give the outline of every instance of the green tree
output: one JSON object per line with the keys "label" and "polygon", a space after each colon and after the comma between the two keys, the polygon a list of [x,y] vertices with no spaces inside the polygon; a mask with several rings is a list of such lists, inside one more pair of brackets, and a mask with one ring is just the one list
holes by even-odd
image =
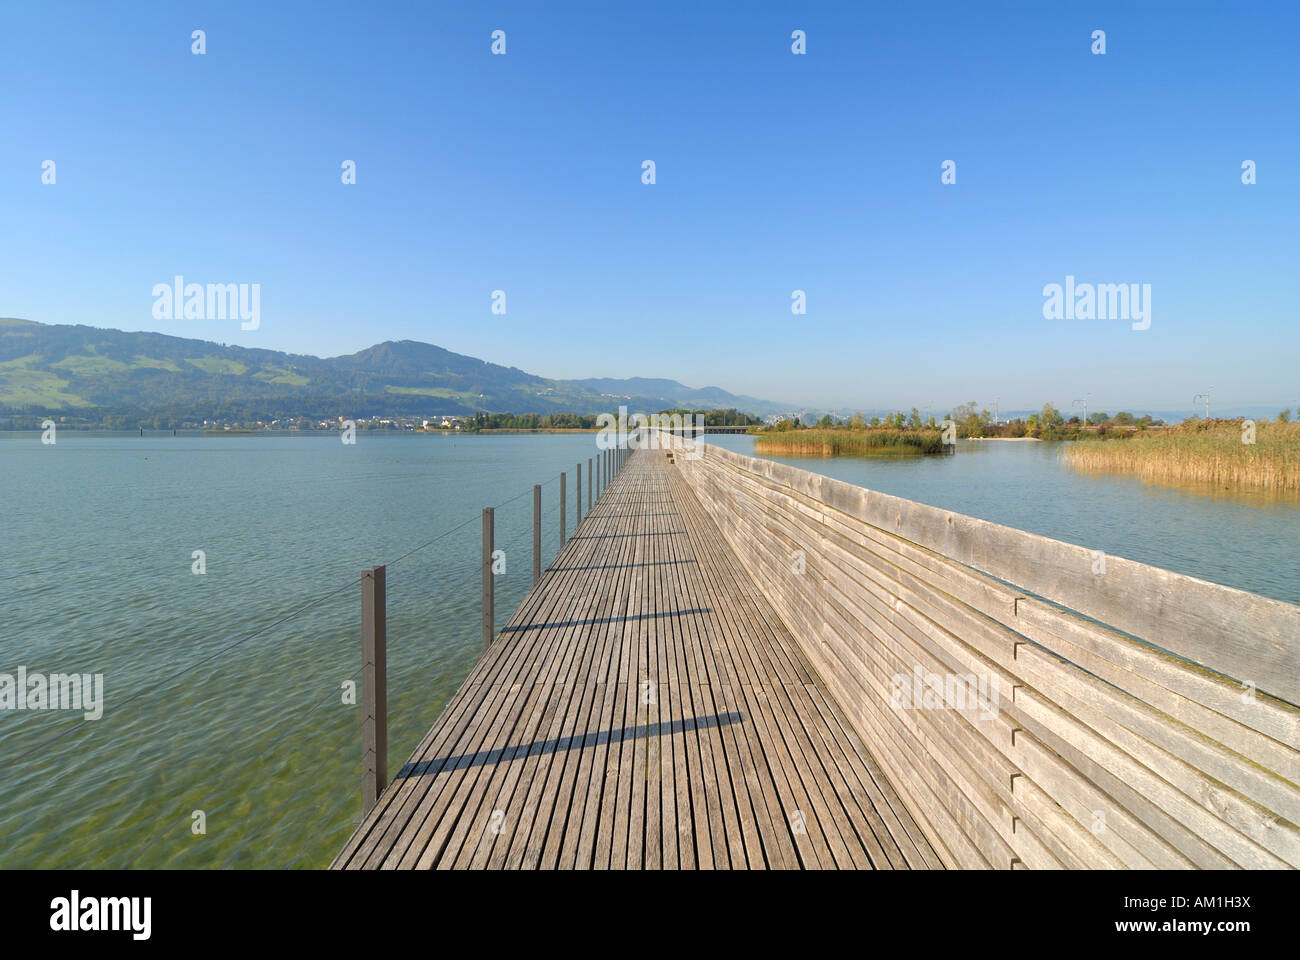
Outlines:
{"label": "green tree", "polygon": [[1278,422],[1283,423],[1288,423],[1291,418],[1291,412],[1289,408],[1283,408],[1278,415]]}
{"label": "green tree", "polygon": [[957,436],[962,437],[978,436],[982,434],[982,425],[977,404],[972,401],[968,403],[956,406],[952,414],[952,418],[957,427]]}

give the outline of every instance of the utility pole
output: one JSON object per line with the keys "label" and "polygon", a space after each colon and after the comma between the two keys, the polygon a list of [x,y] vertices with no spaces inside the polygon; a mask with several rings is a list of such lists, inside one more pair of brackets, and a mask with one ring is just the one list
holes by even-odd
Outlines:
{"label": "utility pole", "polygon": [[994,403],[994,425],[996,426],[1000,424],[999,411],[999,404],[1000,398],[995,398]]}
{"label": "utility pole", "polygon": [[1198,403],[1204,400],[1205,410],[1205,419],[1209,421],[1210,415],[1210,391],[1213,389],[1208,387],[1205,393],[1196,395],[1193,400],[1194,403]]}
{"label": "utility pole", "polygon": [[1088,395],[1085,395],[1085,398],[1081,399],[1072,400],[1072,406],[1078,408],[1076,407],[1082,406],[1083,410],[1083,427],[1086,427],[1088,423]]}

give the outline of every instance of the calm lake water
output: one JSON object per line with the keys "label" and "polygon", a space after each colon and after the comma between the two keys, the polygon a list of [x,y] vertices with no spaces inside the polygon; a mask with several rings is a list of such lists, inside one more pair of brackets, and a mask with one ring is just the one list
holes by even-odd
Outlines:
{"label": "calm lake water", "polygon": [[[513,612],[530,581],[532,484],[544,481],[544,561],[558,547],[558,474],[595,455],[593,436],[403,436],[360,433],[354,446],[311,435],[200,437],[90,435],[64,431],[54,446],[42,446],[36,434],[0,437],[0,466],[5,486],[0,568],[0,671],[103,673],[107,703],[103,719],[81,723],[73,713],[0,712],[0,751],[6,774],[0,801],[0,867],[319,867],[327,865],[349,834],[360,808],[360,708],[342,704],[341,684],[359,677],[359,571],[388,562],[390,772],[395,772],[471,667],[479,647],[479,519],[482,506],[496,506],[497,546],[507,552],[506,573],[497,582],[498,626]],[[892,460],[779,458],[847,481],[1300,604],[1300,503],[1288,500],[1171,490],[1130,479],[1078,474],[1062,466],[1054,443],[962,443],[957,457]],[[718,436],[718,444],[751,454],[752,437]],[[206,552],[206,575],[191,573],[194,550]],[[190,830],[195,809],[206,814],[206,836]]]}
{"label": "calm lake water", "polygon": [[[91,866],[181,867],[325,866],[345,841],[360,810],[360,708],[342,704],[341,683],[360,678],[359,572],[370,565],[387,562],[390,774],[397,770],[472,666],[479,649],[481,507],[496,506],[496,547],[506,550],[506,573],[497,580],[497,623],[503,624],[527,590],[531,579],[532,484],[544,482],[543,560],[548,563],[558,547],[558,474],[568,470],[571,532],[574,464],[595,455],[593,435],[459,437],[358,434],[356,445],[342,445],[337,437],[279,436],[178,437],[90,436],[64,430],[53,447],[31,436],[0,439],[5,492],[0,565],[0,671],[104,673],[106,714],[45,745],[80,714],[0,711],[0,756],[5,757],[5,785],[0,797],[0,867]],[[207,836],[190,832],[195,809],[206,812]],[[192,551],[206,552],[206,575],[192,574]],[[284,623],[276,622],[319,597],[321,601]],[[393,563],[447,529],[455,532]]]}

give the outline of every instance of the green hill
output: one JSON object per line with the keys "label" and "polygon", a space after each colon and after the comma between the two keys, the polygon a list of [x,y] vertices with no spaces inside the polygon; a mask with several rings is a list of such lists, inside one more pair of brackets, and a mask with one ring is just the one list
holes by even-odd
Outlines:
{"label": "green hill", "polygon": [[134,333],[77,325],[49,325],[14,319],[0,319],[0,414],[17,417],[60,413],[87,419],[150,417],[171,421],[213,419],[266,420],[290,417],[311,418],[458,415],[480,412],[595,414],[625,403],[634,410],[733,407],[759,415],[778,411],[777,404],[712,388],[694,390],[672,380],[552,380],[415,341],[387,341],[348,356],[324,358],[220,344],[153,333]]}

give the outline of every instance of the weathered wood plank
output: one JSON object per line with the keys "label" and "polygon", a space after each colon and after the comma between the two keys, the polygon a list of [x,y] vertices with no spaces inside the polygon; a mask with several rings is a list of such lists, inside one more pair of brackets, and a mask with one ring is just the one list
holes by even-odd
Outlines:
{"label": "weathered wood plank", "polygon": [[826,701],[800,645],[751,579],[675,464],[646,450],[622,460],[567,541],[335,861],[335,867],[498,868],[597,868],[934,867],[943,864],[903,807],[869,749]]}
{"label": "weathered wood plank", "polygon": [[[779,464],[708,447],[703,458],[679,458],[680,472],[819,675],[895,784],[914,821],[949,864],[1002,866],[1300,866],[1300,709],[1276,697],[1299,688],[1295,657],[1300,635],[1300,608],[1109,557],[1106,577],[1092,575],[1092,551],[868,491]],[[983,676],[1001,682],[1004,701],[990,713],[890,709],[899,682],[916,668],[939,677]],[[1261,689],[1242,693],[1241,676]]]}
{"label": "weathered wood plank", "polygon": [[715,447],[707,447],[708,456],[755,476],[788,487],[817,502],[1056,602],[1189,660],[1255,686],[1293,704],[1300,704],[1300,607],[1118,557],[1106,556],[1105,575],[1094,575],[1094,550],[1066,543],[863,488],[771,461],[748,457]]}

